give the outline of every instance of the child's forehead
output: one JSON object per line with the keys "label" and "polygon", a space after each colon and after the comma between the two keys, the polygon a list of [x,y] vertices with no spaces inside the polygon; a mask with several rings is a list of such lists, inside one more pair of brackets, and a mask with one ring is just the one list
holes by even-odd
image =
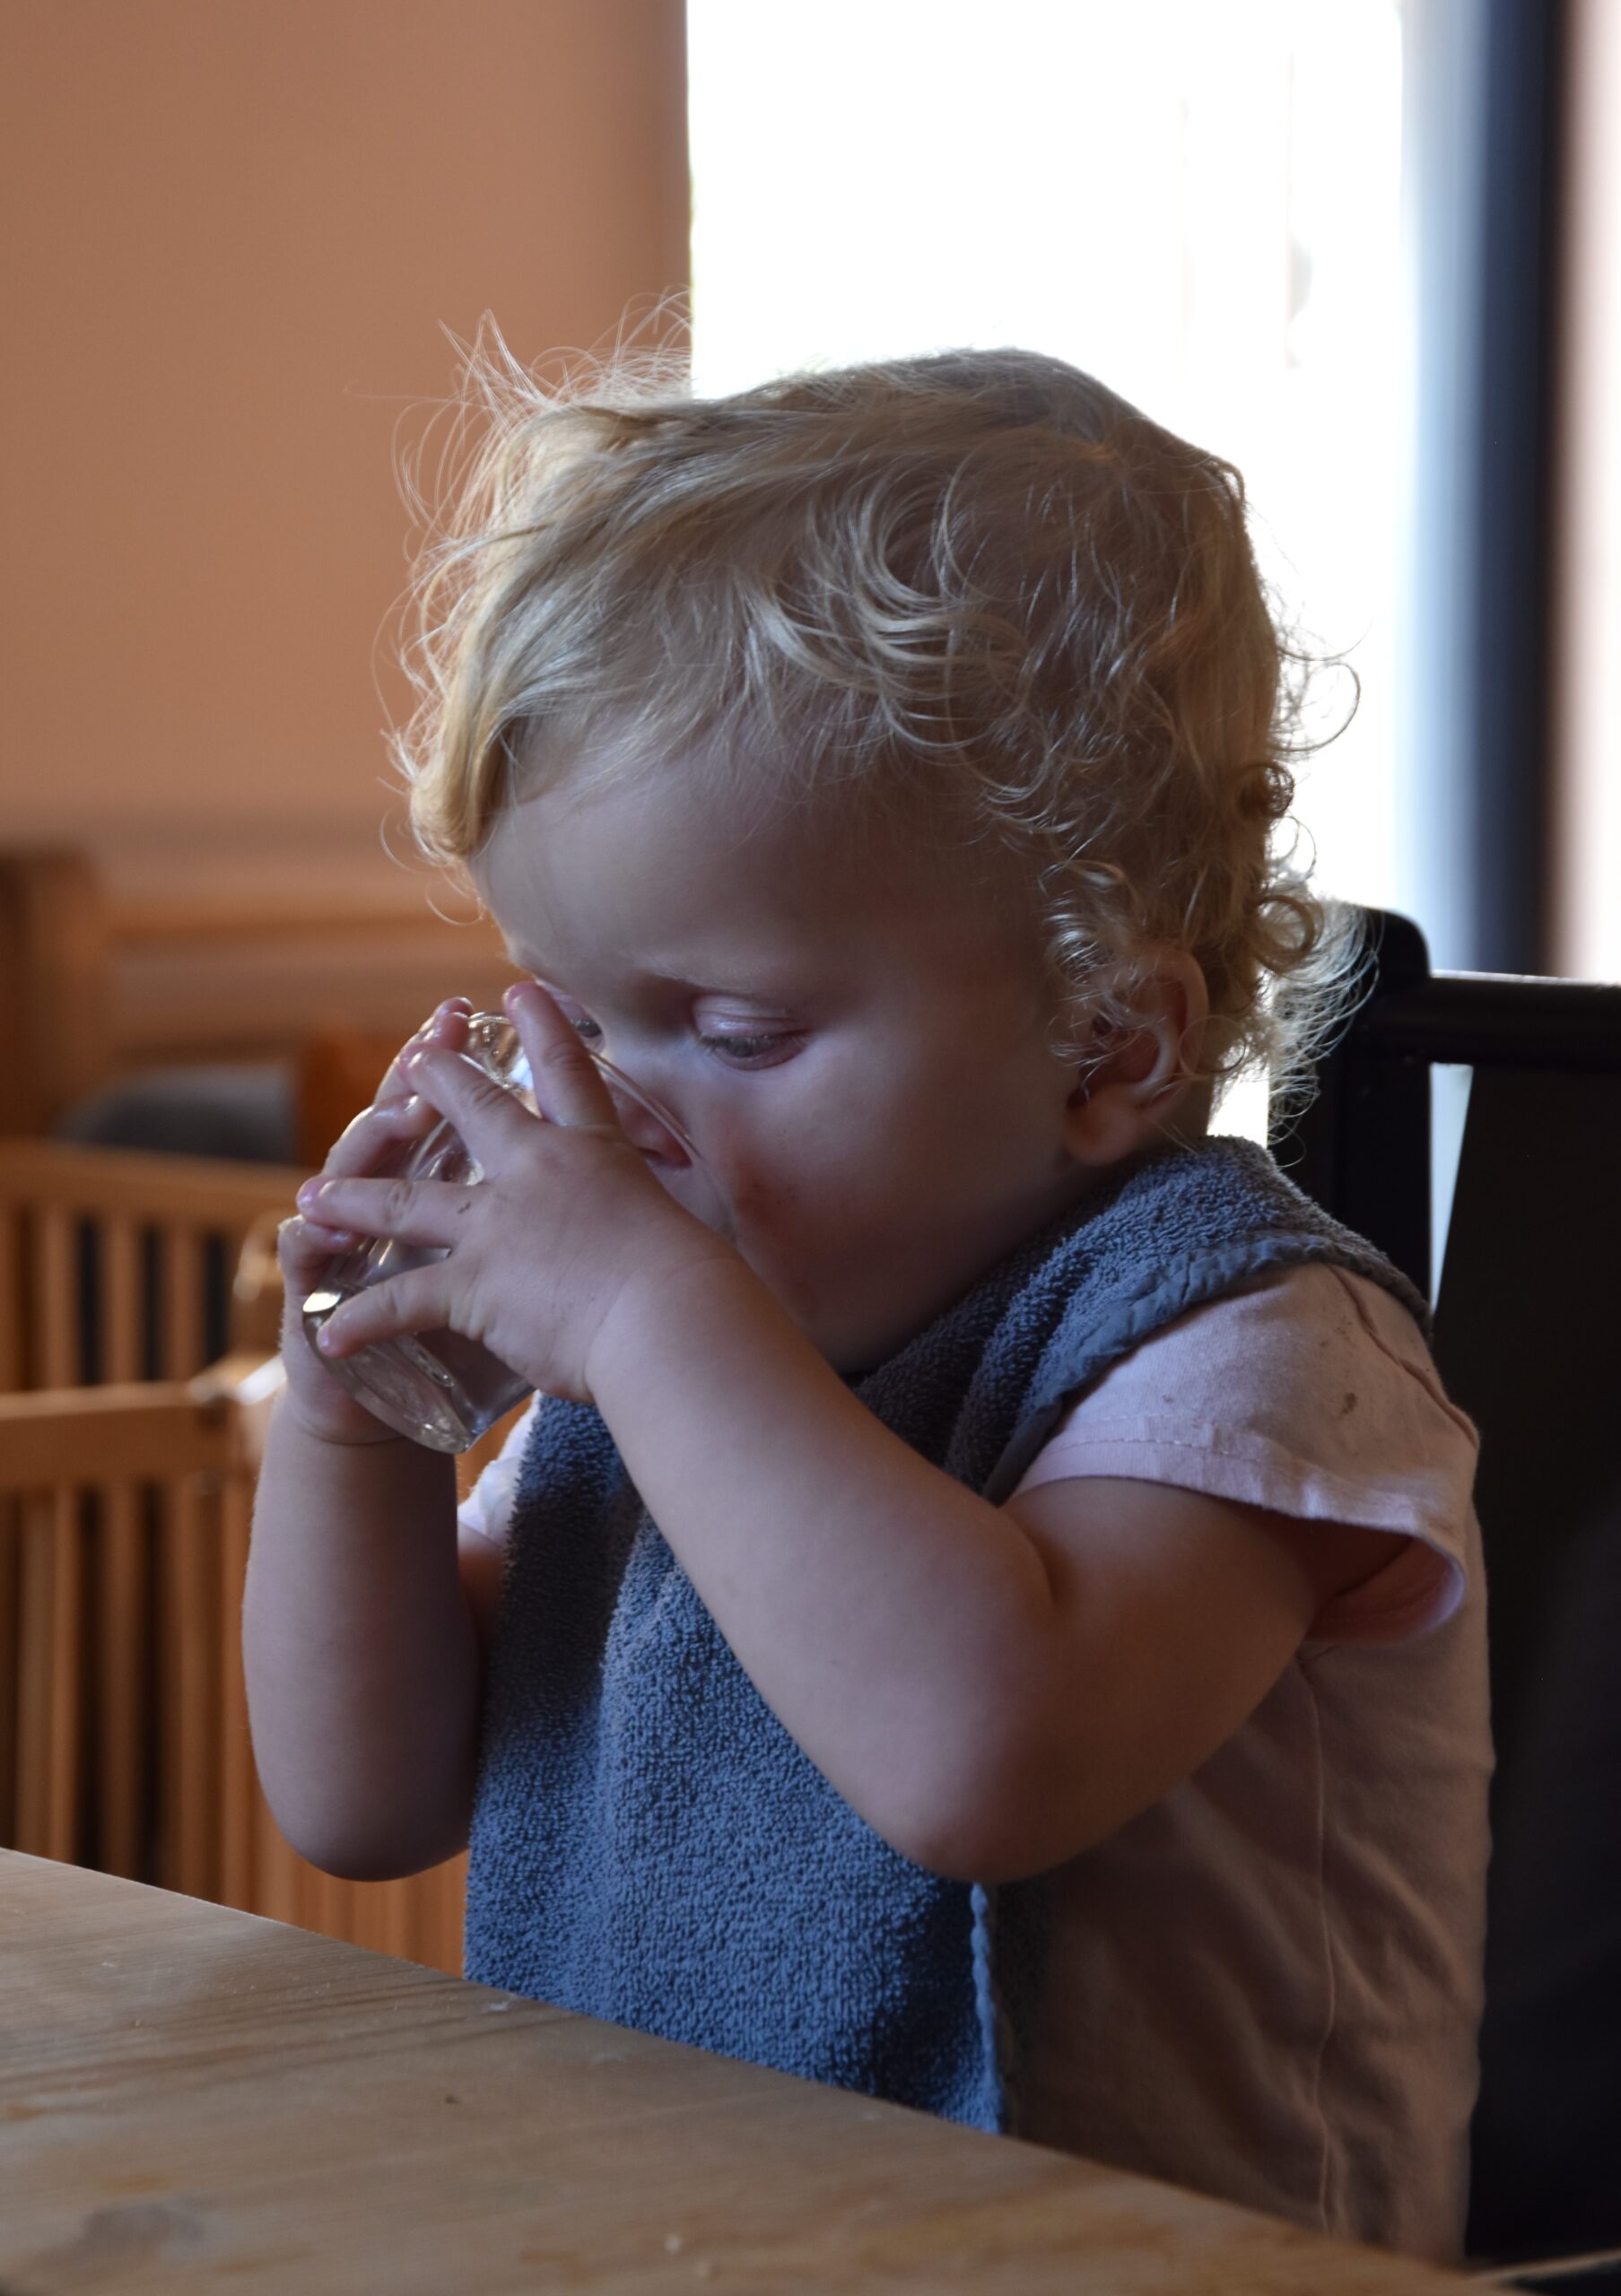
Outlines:
{"label": "child's forehead", "polygon": [[885,932],[979,938],[995,909],[982,868],[945,840],[829,797],[744,806],[702,778],[671,774],[564,783],[508,807],[475,866],[480,888],[515,950],[541,959],[553,952],[663,952],[669,958],[739,944],[760,953],[806,952]]}

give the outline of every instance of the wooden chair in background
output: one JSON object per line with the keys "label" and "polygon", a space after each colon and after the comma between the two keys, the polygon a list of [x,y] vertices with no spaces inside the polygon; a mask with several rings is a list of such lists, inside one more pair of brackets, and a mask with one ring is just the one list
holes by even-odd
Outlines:
{"label": "wooden chair in background", "polygon": [[327,1034],[398,1047],[444,996],[458,993],[493,1004],[514,971],[492,922],[473,913],[456,920],[433,905],[444,890],[401,870],[397,887],[371,888],[344,902],[287,899],[252,903],[206,897],[144,901],[114,897],[88,854],[70,849],[0,850],[0,975],[8,985],[0,1010],[0,1135],[41,1134],[85,1097],[137,1074],[178,1065],[297,1059],[313,1037]]}
{"label": "wooden chair in background", "polygon": [[[0,1840],[212,1897],[452,1969],[459,1966],[460,1862],[404,1883],[347,1885],[314,1872],[281,1842],[254,1780],[240,1670],[239,1616],[258,1430],[273,1379],[279,1309],[272,1237],[299,1179],[369,1098],[393,1053],[446,993],[494,1004],[513,970],[490,923],[440,915],[430,881],[406,874],[347,900],[119,898],[83,850],[0,850]],[[291,1081],[296,1167],[78,1147],[39,1138],[79,1105],[158,1072],[207,1077],[222,1064],[279,1063]]]}
{"label": "wooden chair in background", "polygon": [[453,1970],[459,1968],[463,1860],[399,1883],[343,1883],[309,1867],[279,1836],[254,1775],[240,1657],[240,1615],[255,1474],[264,1420],[279,1378],[275,1225],[290,1207],[300,1170],[0,1140],[0,1839],[21,1848],[178,1889]]}

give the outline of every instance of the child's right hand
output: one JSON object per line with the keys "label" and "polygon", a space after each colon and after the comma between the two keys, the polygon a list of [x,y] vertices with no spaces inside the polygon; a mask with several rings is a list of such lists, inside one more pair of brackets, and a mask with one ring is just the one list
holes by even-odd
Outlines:
{"label": "child's right hand", "polygon": [[[309,1344],[302,1322],[302,1303],[334,1256],[353,1249],[361,1239],[294,1214],[281,1224],[276,1243],[284,1293],[281,1343],[286,1381],[284,1405],[306,1431],[327,1442],[360,1446],[405,1439],[364,1407],[325,1370]],[[410,1091],[400,1067],[406,1053],[429,1043],[458,1052],[464,1048],[472,1005],[465,997],[443,1003],[401,1050],[382,1081],[372,1106],[353,1119],[330,1150],[322,1170],[322,1177],[378,1177],[394,1170],[401,1152],[440,1122],[437,1112]]]}

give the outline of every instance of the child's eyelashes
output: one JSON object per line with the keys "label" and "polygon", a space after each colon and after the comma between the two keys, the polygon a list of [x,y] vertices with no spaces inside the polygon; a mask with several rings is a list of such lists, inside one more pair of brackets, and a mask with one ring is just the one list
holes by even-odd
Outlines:
{"label": "child's eyelashes", "polygon": [[[768,1065],[794,1050],[801,1040],[800,1032],[780,1030],[754,1033],[697,1031],[696,1041],[705,1050],[728,1065],[745,1067]],[[600,1049],[606,1041],[601,1025],[583,1012],[564,1012],[571,1026],[582,1039],[595,1049]]]}
{"label": "child's eyelashes", "polygon": [[739,1034],[700,1034],[698,1040],[703,1047],[723,1059],[738,1065],[770,1065],[773,1058],[783,1057],[798,1043],[798,1037],[787,1031],[750,1036]]}

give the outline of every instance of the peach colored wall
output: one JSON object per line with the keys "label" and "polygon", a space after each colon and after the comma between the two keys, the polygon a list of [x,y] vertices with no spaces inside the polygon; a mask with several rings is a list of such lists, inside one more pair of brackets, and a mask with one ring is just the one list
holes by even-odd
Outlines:
{"label": "peach colored wall", "polygon": [[525,359],[611,336],[627,306],[686,285],[688,206],[682,0],[7,0],[0,154],[4,208],[5,670],[0,841],[85,841],[135,891],[252,873],[294,881],[368,863],[385,806],[381,630],[403,581],[405,520],[390,465],[396,422],[449,387],[455,361],[440,327],[467,335],[488,309]]}

